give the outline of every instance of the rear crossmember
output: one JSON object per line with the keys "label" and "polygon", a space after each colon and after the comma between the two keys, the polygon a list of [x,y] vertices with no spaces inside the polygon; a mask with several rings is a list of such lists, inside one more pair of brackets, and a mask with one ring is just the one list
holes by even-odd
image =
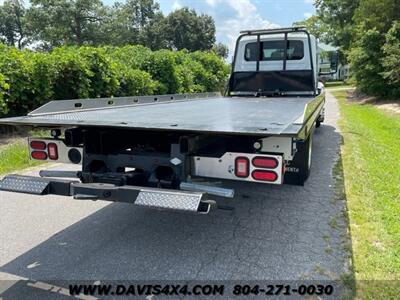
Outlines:
{"label": "rear crossmember", "polygon": [[[170,147],[156,148],[162,135],[150,136],[146,135],[147,144],[145,148],[128,133],[118,135],[120,143],[115,139],[115,135],[103,131],[99,139],[103,142],[96,149],[96,134],[88,135],[93,139],[86,140],[75,133],[77,129],[65,131],[66,140],[59,138],[60,132],[52,133],[53,139],[45,138],[33,138],[28,140],[30,157],[36,160],[74,163],[83,165],[82,171],[66,171],[44,170],[39,172],[40,177],[9,175],[0,181],[0,190],[41,195],[51,194],[72,197],[78,200],[101,200],[130,203],[151,208],[203,213],[208,213],[211,207],[227,209],[217,205],[216,201],[205,199],[205,195],[233,198],[235,190],[186,181],[190,178],[210,179],[223,179],[278,184],[282,184],[284,168],[283,154],[250,153],[246,152],[225,152],[224,146],[244,147],[235,139],[225,138],[221,152],[225,154],[214,156],[196,155],[205,148],[201,143],[202,137],[182,137],[176,142],[166,141]],[[260,139],[257,143],[259,150],[269,151]],[[282,143],[276,140],[268,145],[281,145],[282,151],[286,153]],[[124,144],[120,145],[121,141],[134,141],[138,144]],[[255,147],[252,139],[245,140],[250,147]],[[208,137],[206,146],[215,139]],[[289,150],[292,151],[291,138]]]}
{"label": "rear crossmember", "polygon": [[[176,210],[201,213],[205,214],[209,212],[213,201],[203,199],[206,193],[202,192],[172,190],[164,189],[133,186],[118,186],[110,184],[96,183],[82,183],[72,180],[67,180],[43,178],[30,176],[9,175],[0,180],[0,190],[14,192],[42,195],[51,194],[65,196],[73,196],[74,199],[81,200],[101,200],[130,203],[141,206],[159,209]],[[234,196],[232,192],[230,196]]]}

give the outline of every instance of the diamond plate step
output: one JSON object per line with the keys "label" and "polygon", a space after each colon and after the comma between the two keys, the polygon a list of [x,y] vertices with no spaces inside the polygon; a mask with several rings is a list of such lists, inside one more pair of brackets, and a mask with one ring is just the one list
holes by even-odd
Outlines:
{"label": "diamond plate step", "polygon": [[37,178],[29,176],[9,175],[5,177],[0,181],[0,190],[14,192],[26,193],[40,195],[47,194],[49,189],[50,181],[41,178]]}
{"label": "diamond plate step", "polygon": [[139,194],[137,198],[134,203],[137,205],[153,208],[165,209],[178,210],[185,211],[198,212],[202,210],[202,205],[201,201],[203,194],[201,193],[193,193],[177,191],[178,192],[171,191],[155,190],[145,189],[141,189]]}

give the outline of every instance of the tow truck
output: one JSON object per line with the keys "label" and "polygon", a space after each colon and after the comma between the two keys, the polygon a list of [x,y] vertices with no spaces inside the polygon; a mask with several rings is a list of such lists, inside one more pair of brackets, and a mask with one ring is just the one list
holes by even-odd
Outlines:
{"label": "tow truck", "polygon": [[244,181],[250,184],[289,184],[304,185],[310,173],[312,157],[313,132],[324,120],[325,92],[318,80],[317,40],[305,28],[294,27],[275,29],[242,31],[236,43],[230,76],[224,96],[218,93],[184,94],[51,101],[24,116],[0,119],[0,124],[40,128],[49,130],[50,138],[34,137],[28,139],[30,159],[49,162],[69,163],[81,165],[79,171],[40,170],[40,177],[15,175],[7,175],[0,182],[0,190],[41,195],[53,194],[67,196],[82,200],[101,200],[130,203],[150,208],[178,210],[205,214],[218,205],[219,197],[234,198],[234,189],[218,185],[225,180]]}

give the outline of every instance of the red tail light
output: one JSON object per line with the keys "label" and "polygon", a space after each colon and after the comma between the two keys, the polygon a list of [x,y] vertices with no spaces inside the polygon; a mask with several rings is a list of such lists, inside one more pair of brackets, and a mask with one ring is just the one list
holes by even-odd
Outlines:
{"label": "red tail light", "polygon": [[275,172],[272,171],[256,170],[252,172],[252,175],[253,179],[263,181],[268,181],[272,182],[277,180],[278,176]]}
{"label": "red tail light", "polygon": [[237,157],[235,160],[235,175],[238,177],[244,178],[249,176],[249,162],[248,158],[244,157]]}
{"label": "red tail light", "polygon": [[39,150],[45,150],[46,148],[46,143],[42,141],[32,141],[30,142],[30,146],[32,149]]}
{"label": "red tail light", "polygon": [[277,159],[257,156],[258,157],[254,157],[252,161],[253,166],[259,168],[269,168],[273,169],[277,167],[278,166],[278,162]]}
{"label": "red tail light", "polygon": [[34,159],[41,160],[45,160],[47,159],[47,155],[46,152],[42,151],[34,151],[31,153],[31,157]]}
{"label": "red tail light", "polygon": [[57,160],[58,158],[58,151],[57,144],[53,143],[50,143],[47,145],[49,158],[52,160]]}

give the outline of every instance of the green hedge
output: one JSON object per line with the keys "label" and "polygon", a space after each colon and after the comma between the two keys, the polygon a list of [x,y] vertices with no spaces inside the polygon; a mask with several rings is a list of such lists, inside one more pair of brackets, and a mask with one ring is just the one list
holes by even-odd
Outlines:
{"label": "green hedge", "polygon": [[4,75],[0,73],[0,111],[6,111],[7,107],[6,108],[6,104],[4,100],[6,93],[8,92],[9,86],[5,81],[5,77]]}
{"label": "green hedge", "polygon": [[20,51],[14,48],[0,45],[0,116],[11,116],[24,114],[33,109],[51,100],[84,98],[88,98],[175,93],[189,93],[221,90],[227,78],[229,67],[220,57],[213,53],[205,52],[172,51],[166,50],[153,51],[142,46],[109,47],[65,47],[57,48],[50,52],[34,52],[27,50]]}

